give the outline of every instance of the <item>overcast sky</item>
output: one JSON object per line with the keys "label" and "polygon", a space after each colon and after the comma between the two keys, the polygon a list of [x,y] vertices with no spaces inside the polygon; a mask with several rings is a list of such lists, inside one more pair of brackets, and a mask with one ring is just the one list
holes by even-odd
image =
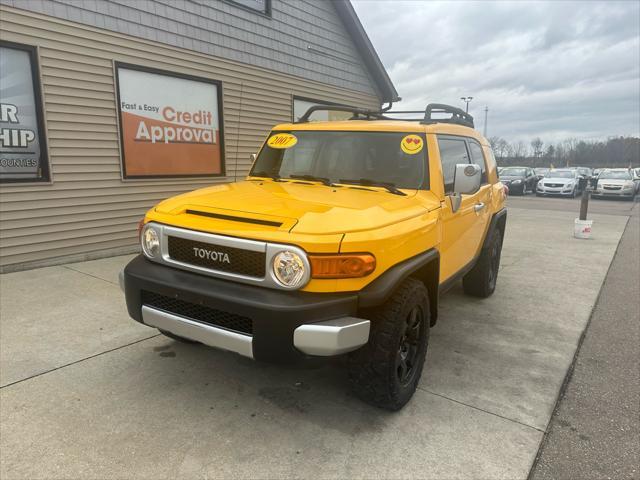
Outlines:
{"label": "overcast sky", "polygon": [[500,135],[510,141],[523,140],[527,142],[539,135],[546,143],[566,138],[599,139],[614,135],[640,135],[640,2],[635,0],[612,2],[517,1],[479,2],[448,1],[352,0],[359,17],[403,100],[396,105],[396,109],[423,109],[427,103],[434,102],[463,106],[460,96],[474,96],[469,108],[480,131],[484,126],[484,107],[489,106],[488,136]]}

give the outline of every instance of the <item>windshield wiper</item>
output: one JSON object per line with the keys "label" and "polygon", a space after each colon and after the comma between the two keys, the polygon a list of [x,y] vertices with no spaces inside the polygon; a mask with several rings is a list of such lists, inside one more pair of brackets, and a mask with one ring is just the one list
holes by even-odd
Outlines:
{"label": "windshield wiper", "polygon": [[264,171],[258,171],[256,172],[252,172],[251,171],[250,176],[257,177],[261,177],[270,178],[277,182],[282,180],[281,179],[280,175],[271,173]]}
{"label": "windshield wiper", "polygon": [[298,179],[312,181],[320,182],[327,186],[332,186],[332,183],[330,179],[325,177],[320,177],[312,175],[306,174],[290,174],[289,177],[293,179]]}
{"label": "windshield wiper", "polygon": [[342,179],[339,180],[339,183],[347,184],[360,185],[374,187],[379,187],[387,189],[389,192],[397,195],[406,196],[407,194],[403,192],[396,187],[394,183],[386,182],[380,182],[370,179],[362,178],[358,180]]}

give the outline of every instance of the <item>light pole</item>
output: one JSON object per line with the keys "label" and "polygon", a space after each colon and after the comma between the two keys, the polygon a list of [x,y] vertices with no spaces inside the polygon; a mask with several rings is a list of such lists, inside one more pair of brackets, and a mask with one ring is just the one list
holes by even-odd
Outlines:
{"label": "light pole", "polygon": [[485,111],[484,128],[484,136],[486,139],[487,134],[487,130],[488,112],[488,106],[485,106],[484,113]]}
{"label": "light pole", "polygon": [[468,110],[470,101],[472,101],[473,97],[471,96],[467,96],[469,97],[460,97],[460,99],[466,103],[466,113],[468,113]]}

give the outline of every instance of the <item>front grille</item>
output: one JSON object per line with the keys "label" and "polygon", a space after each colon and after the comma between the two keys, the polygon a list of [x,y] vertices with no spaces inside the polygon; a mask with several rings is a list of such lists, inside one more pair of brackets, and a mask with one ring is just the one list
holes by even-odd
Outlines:
{"label": "front grille", "polygon": [[557,188],[565,186],[563,185],[565,184],[551,183],[545,183],[544,186],[548,187]]}
{"label": "front grille", "polygon": [[178,315],[206,324],[222,328],[244,334],[252,335],[253,329],[252,321],[250,318],[223,311],[206,306],[192,303],[170,297],[147,291],[142,291],[142,304],[159,309],[169,313]]}
{"label": "front grille", "polygon": [[230,247],[221,246],[177,237],[168,236],[168,252],[171,259],[188,264],[195,265],[209,269],[259,278],[265,277],[265,252],[259,252]]}
{"label": "front grille", "polygon": [[609,190],[621,190],[622,187],[621,186],[609,185],[604,185],[604,187],[602,188]]}

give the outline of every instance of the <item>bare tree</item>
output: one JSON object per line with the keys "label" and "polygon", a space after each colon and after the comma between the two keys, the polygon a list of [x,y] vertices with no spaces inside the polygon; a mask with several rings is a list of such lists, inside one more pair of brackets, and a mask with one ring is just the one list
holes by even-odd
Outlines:
{"label": "bare tree", "polygon": [[524,158],[525,157],[527,153],[527,149],[525,144],[523,141],[519,141],[512,145],[512,155],[515,159],[519,160]]}
{"label": "bare tree", "polygon": [[539,137],[535,137],[530,143],[533,151],[534,163],[535,166],[537,162],[536,160],[541,157],[543,149],[543,142]]}

